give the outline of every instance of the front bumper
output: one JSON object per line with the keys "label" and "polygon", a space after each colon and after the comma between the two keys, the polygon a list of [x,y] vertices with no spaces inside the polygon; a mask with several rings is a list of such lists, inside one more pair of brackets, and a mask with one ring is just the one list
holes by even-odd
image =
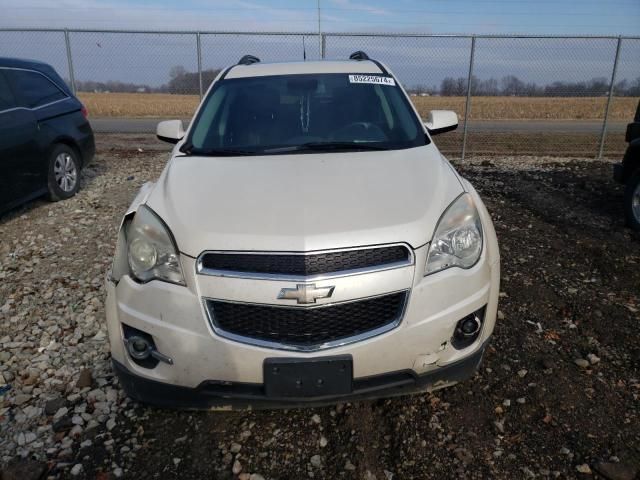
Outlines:
{"label": "front bumper", "polygon": [[[470,270],[453,268],[423,278],[421,271],[410,279],[411,293],[402,321],[393,330],[355,343],[313,352],[292,352],[242,343],[217,335],[209,324],[201,299],[208,294],[204,291],[208,282],[215,282],[216,291],[220,294],[231,279],[196,279],[195,273],[187,278],[187,287],[155,281],[139,285],[126,274],[117,282],[108,280],[106,310],[112,357],[125,389],[131,397],[157,405],[201,408],[212,405],[243,404],[278,404],[330,402],[340,398],[306,398],[304,402],[280,401],[265,398],[262,390],[264,361],[269,358],[296,358],[307,359],[337,355],[349,355],[353,360],[353,391],[349,398],[395,395],[446,385],[469,377],[477,366],[494,327],[499,293],[499,258],[490,264],[485,254],[482,260]],[[123,324],[138,329],[152,336],[157,350],[171,359],[172,363],[159,362],[154,368],[145,368],[134,362],[126,351],[123,340]],[[453,348],[450,341],[457,322],[464,317],[483,308],[485,315],[480,335],[474,343],[462,349]],[[426,248],[416,250],[416,265],[424,264]],[[184,264],[184,272],[195,272],[194,265]],[[252,290],[260,291],[263,281]],[[387,276],[400,274],[387,271]],[[192,262],[186,257],[183,262]]]}
{"label": "front bumper", "polygon": [[472,377],[480,365],[488,340],[472,354],[459,361],[418,376],[413,370],[393,372],[354,380],[352,393],[347,395],[303,398],[278,398],[266,397],[263,384],[231,382],[225,382],[210,380],[202,382],[196,389],[168,384],[141,377],[133,373],[116,360],[112,360],[113,367],[123,388],[129,397],[141,402],[161,407],[189,409],[206,409],[223,410],[264,407],[268,408],[306,406],[316,406],[334,403],[403,395],[424,391],[430,391],[449,386]]}

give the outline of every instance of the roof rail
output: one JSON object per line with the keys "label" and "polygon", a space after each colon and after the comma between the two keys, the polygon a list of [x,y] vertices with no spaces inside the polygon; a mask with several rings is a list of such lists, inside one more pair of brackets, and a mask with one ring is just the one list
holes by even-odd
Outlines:
{"label": "roof rail", "polygon": [[363,51],[357,51],[353,53],[349,56],[350,61],[351,60],[355,60],[359,61],[364,60],[370,60],[369,56]]}
{"label": "roof rail", "polygon": [[376,64],[381,71],[385,75],[389,75],[389,73],[383,65],[379,61],[372,59],[363,51],[356,51],[349,56],[349,59],[359,61],[369,60]]}
{"label": "roof rail", "polygon": [[238,61],[238,65],[249,65],[260,62],[260,60],[258,57],[251,55],[245,55]]}

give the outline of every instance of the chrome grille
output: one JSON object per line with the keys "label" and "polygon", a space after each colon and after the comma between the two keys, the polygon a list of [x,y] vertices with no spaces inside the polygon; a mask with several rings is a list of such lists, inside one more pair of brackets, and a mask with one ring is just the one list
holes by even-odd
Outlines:
{"label": "chrome grille", "polygon": [[219,300],[206,300],[206,305],[213,328],[222,336],[243,342],[284,349],[299,350],[313,350],[340,345],[388,331],[397,325],[402,317],[408,293],[404,291],[360,300],[312,307],[301,307],[238,303]]}
{"label": "chrome grille", "polygon": [[309,277],[313,276],[337,274],[365,269],[382,269],[408,265],[412,263],[412,253],[406,245],[392,245],[388,246],[321,252],[254,253],[240,252],[206,252],[200,257],[198,268],[200,273],[217,274],[223,275],[233,273],[243,276],[262,275],[273,275],[289,277]]}

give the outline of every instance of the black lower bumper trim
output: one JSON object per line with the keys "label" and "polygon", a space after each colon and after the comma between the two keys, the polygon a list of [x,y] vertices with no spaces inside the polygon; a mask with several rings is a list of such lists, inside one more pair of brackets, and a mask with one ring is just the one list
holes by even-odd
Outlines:
{"label": "black lower bumper trim", "polygon": [[401,371],[354,379],[352,393],[329,397],[287,398],[277,398],[267,397],[262,384],[243,383],[220,381],[206,381],[195,388],[191,388],[163,383],[137,376],[116,360],[112,360],[114,369],[127,395],[140,402],[162,407],[192,409],[206,409],[214,407],[234,409],[253,408],[270,408],[304,406],[313,406],[350,401],[403,395],[425,390],[438,384],[463,381],[471,377],[480,365],[488,340],[476,352],[460,361],[422,375],[417,375],[411,370]]}

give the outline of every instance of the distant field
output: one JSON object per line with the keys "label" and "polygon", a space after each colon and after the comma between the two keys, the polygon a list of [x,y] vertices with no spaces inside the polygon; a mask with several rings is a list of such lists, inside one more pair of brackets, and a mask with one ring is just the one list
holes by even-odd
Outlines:
{"label": "distant field", "polygon": [[[575,97],[565,98],[537,97],[472,97],[471,118],[479,120],[595,120],[603,118],[606,97]],[[117,93],[86,93],[80,92],[78,96],[88,108],[90,115],[99,117],[188,117],[192,115],[199,102],[198,96],[192,95]],[[465,97],[411,97],[421,115],[425,118],[430,109],[450,109],[456,111],[460,117],[464,116],[465,104]],[[610,115],[611,120],[629,120],[633,117],[639,98],[628,97],[616,97],[612,103]]]}
{"label": "distant field", "polygon": [[[600,97],[473,97],[471,103],[471,118],[478,120],[594,120],[603,118],[607,98]],[[462,97],[411,97],[422,117],[427,115],[429,110],[436,109],[448,109],[456,111],[460,117],[464,116],[466,98]],[[638,103],[638,98],[628,97],[615,97],[612,102],[609,119],[630,121],[633,117]]]}
{"label": "distant field", "polygon": [[78,96],[87,108],[91,116],[102,117],[188,117],[192,115],[199,102],[199,97],[194,95],[152,94],[124,93],[89,93],[79,92]]}

